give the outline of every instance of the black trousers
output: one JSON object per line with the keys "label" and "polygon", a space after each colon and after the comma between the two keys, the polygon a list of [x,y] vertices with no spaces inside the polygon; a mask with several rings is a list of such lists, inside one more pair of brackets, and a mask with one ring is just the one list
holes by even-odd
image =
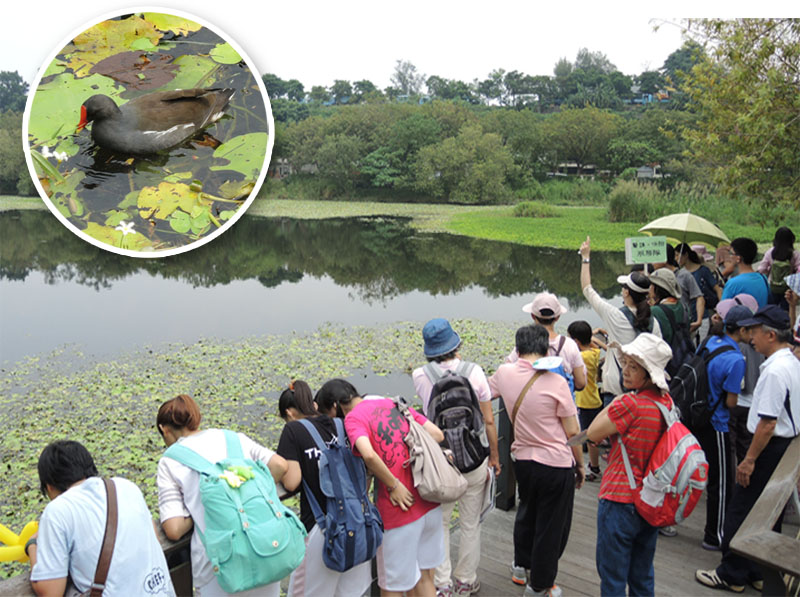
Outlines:
{"label": "black trousers", "polygon": [[558,468],[527,460],[516,460],[514,464],[520,500],[514,526],[514,565],[530,568],[530,585],[536,592],[548,589],[554,585],[558,568],[558,561],[566,546],[570,531],[575,487],[574,468]]}
{"label": "black trousers", "polygon": [[736,465],[743,461],[749,448],[753,435],[747,430],[747,420],[749,413],[749,407],[741,406],[737,406],[730,410],[729,431],[731,443],[734,450],[736,461]]}
{"label": "black trousers", "polygon": [[[747,488],[735,484],[724,528],[722,546],[722,562],[716,569],[719,576],[730,584],[741,585],[757,580],[761,580],[763,576],[760,567],[755,563],[731,551],[729,544],[760,495],[792,439],[773,436],[757,460]],[[782,513],[772,529],[780,533],[783,515]]]}
{"label": "black trousers", "polygon": [[704,540],[708,545],[721,546],[726,513],[730,500],[735,479],[735,475],[729,433],[717,431],[709,424],[705,429],[694,433],[705,453],[709,466],[708,481],[706,491],[706,522],[704,532]]}

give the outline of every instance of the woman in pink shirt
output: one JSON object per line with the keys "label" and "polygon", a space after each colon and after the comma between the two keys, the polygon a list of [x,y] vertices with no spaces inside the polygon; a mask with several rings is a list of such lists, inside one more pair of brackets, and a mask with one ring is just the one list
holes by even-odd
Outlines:
{"label": "woman in pink shirt", "polygon": [[562,590],[555,585],[559,559],[565,548],[570,530],[575,487],[580,488],[585,480],[581,446],[567,447],[567,440],[579,432],[576,407],[566,381],[561,375],[547,370],[560,365],[560,357],[545,357],[549,347],[549,332],[542,325],[528,325],[516,331],[516,344],[519,360],[501,365],[489,381],[493,396],[500,396],[511,417],[515,438],[511,448],[520,499],[514,529],[514,561],[512,565],[512,582],[526,584],[525,569],[531,569],[524,597],[542,596],[559,597]]}

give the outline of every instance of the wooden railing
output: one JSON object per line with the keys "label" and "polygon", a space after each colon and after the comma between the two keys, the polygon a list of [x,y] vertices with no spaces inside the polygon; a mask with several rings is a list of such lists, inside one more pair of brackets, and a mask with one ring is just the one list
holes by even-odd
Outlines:
{"label": "wooden railing", "polygon": [[784,573],[800,578],[800,541],[789,536],[774,532],[772,529],[796,488],[800,472],[800,436],[791,442],[760,496],[729,545],[732,551],[761,565],[764,572],[764,580],[763,595],[786,595],[786,585],[783,577]]}

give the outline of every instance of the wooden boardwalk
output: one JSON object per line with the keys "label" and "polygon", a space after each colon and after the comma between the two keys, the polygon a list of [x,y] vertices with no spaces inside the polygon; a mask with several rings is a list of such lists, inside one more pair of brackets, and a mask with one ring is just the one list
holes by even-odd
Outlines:
{"label": "wooden boardwalk", "polygon": [[[705,503],[704,498],[690,518],[678,527],[678,535],[672,538],[659,535],[655,559],[655,594],[663,596],[719,596],[725,593],[704,587],[693,579],[696,568],[714,568],[720,561],[720,552],[710,552],[701,548],[705,518]],[[595,569],[596,515],[599,482],[585,484],[576,494],[570,537],[565,551],[559,562],[559,570],[556,582],[563,590],[565,596],[578,595],[599,595],[599,578]],[[513,526],[516,509],[507,512],[500,510],[493,511],[481,527],[481,561],[479,573],[482,588],[476,595],[483,597],[522,596],[524,588],[511,583],[509,566],[513,558]],[[459,533],[454,528],[451,534],[451,557],[456,556]],[[796,534],[797,527],[784,524],[784,533]],[[744,594],[755,595],[760,594],[748,586]]]}

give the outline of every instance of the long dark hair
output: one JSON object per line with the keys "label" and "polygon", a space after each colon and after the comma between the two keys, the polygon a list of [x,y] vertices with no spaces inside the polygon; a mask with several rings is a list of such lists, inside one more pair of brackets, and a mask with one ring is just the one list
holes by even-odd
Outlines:
{"label": "long dark hair", "polygon": [[311,390],[308,384],[302,380],[293,380],[288,388],[281,393],[278,404],[280,418],[286,418],[287,413],[289,408],[296,408],[304,417],[313,416],[318,414],[315,408]]}
{"label": "long dark hair", "polygon": [[328,381],[319,389],[315,397],[315,400],[321,412],[329,412],[331,408],[336,407],[336,417],[343,417],[343,413],[340,406],[342,403],[347,404],[360,395],[354,386],[344,379],[336,378]]}
{"label": "long dark hair", "polygon": [[[649,329],[651,317],[651,312],[648,300],[648,294],[633,290],[630,286],[625,285],[636,307],[636,312],[634,320],[634,329],[644,332],[650,331]],[[638,271],[634,271],[629,275],[632,282],[641,288],[648,288],[652,285],[650,279],[644,274]]]}
{"label": "long dark hair", "polygon": [[773,260],[783,261],[787,261],[791,259],[794,250],[793,245],[795,241],[795,235],[788,227],[782,226],[776,230],[773,241],[773,249],[772,256]]}

